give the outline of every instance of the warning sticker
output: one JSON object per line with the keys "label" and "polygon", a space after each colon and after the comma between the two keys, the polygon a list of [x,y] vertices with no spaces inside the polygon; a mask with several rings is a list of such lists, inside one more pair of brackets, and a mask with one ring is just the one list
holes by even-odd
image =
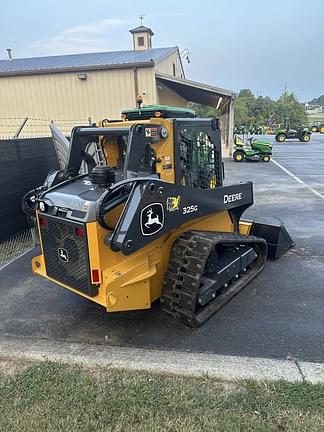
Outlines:
{"label": "warning sticker", "polygon": [[145,137],[148,138],[153,138],[158,136],[158,129],[156,128],[145,128]]}

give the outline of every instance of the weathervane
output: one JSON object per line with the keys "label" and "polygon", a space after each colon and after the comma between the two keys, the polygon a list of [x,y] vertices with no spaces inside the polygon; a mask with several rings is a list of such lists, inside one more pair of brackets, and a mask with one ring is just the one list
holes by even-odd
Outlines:
{"label": "weathervane", "polygon": [[143,25],[143,20],[145,16],[146,15],[141,14],[139,17],[140,21],[140,24]]}

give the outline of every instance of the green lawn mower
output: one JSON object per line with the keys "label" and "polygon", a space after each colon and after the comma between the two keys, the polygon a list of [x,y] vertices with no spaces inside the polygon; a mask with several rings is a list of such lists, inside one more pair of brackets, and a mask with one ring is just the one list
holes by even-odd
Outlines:
{"label": "green lawn mower", "polygon": [[308,127],[303,126],[299,121],[290,119],[286,119],[286,120],[283,126],[279,127],[275,130],[275,138],[277,142],[282,143],[289,139],[297,139],[303,142],[309,142],[311,137],[311,132]]}
{"label": "green lawn mower", "polygon": [[247,139],[246,143],[240,136],[236,135],[234,138],[234,143],[235,145],[233,154],[233,158],[235,162],[241,162],[245,160],[250,161],[259,161],[268,162],[271,160],[272,150],[272,144],[268,141],[252,137]]}

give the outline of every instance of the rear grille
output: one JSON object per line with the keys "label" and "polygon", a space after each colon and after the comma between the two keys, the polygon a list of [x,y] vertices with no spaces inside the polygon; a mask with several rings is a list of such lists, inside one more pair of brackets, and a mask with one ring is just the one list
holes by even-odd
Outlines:
{"label": "rear grille", "polygon": [[[67,221],[61,218],[41,214],[39,215],[40,223],[40,232],[41,236],[47,276],[89,295],[95,295],[97,291],[96,287],[91,284],[88,254],[86,228],[84,224]],[[84,234],[80,237],[80,233]]]}

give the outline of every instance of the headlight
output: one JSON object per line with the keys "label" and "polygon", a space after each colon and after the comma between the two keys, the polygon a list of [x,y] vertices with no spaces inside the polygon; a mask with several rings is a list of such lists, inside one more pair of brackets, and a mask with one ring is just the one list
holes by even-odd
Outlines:
{"label": "headlight", "polygon": [[168,131],[166,127],[164,126],[163,125],[160,129],[160,134],[163,139],[165,139],[168,135]]}
{"label": "headlight", "polygon": [[44,202],[40,201],[39,204],[39,208],[41,212],[45,212],[46,210],[46,204]]}

